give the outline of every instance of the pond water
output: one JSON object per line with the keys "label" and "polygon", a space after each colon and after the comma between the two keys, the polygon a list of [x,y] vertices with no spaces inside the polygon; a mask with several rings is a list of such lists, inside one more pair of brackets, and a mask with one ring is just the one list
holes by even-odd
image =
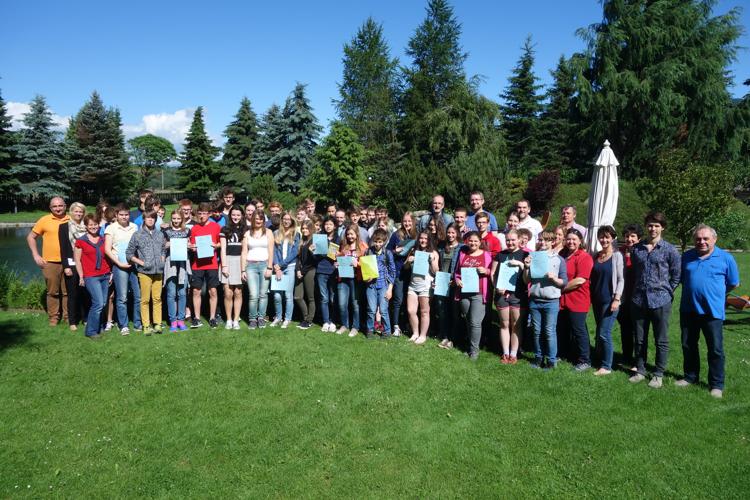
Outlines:
{"label": "pond water", "polygon": [[[34,262],[27,245],[26,238],[30,230],[27,226],[23,228],[0,228],[0,262],[6,262],[11,269],[15,269],[20,273],[25,275],[26,280],[37,277],[41,278],[41,272]],[[38,240],[38,247],[41,254],[41,237]]]}

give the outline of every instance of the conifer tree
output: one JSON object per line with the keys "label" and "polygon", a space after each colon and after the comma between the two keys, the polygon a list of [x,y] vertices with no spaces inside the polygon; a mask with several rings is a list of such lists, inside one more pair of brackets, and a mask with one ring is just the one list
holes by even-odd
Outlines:
{"label": "conifer tree", "polygon": [[59,132],[53,129],[52,113],[49,109],[43,96],[37,95],[31,102],[29,111],[23,118],[24,127],[18,134],[19,140],[15,149],[17,161],[12,170],[15,178],[19,183],[18,194],[27,199],[37,198],[46,199],[56,195],[65,195],[70,191],[70,187],[66,182],[66,178],[63,161],[63,152]]}
{"label": "conifer tree", "polygon": [[251,170],[253,176],[262,175],[272,175],[274,158],[277,152],[283,148],[285,143],[285,126],[281,108],[277,104],[272,104],[263,116],[260,123],[258,139],[253,158]]}
{"label": "conifer tree", "polygon": [[124,140],[121,130],[121,118],[118,110],[112,108],[106,109],[96,90],[73,119],[66,135],[65,154],[66,172],[73,185],[73,191],[76,197],[87,200],[98,197],[115,199],[129,193],[132,186],[127,157],[124,147]]}
{"label": "conifer tree", "polygon": [[11,129],[11,118],[7,111],[5,103],[0,93],[0,195],[10,196],[17,193],[20,184],[13,174],[12,169],[15,163],[15,134]]}
{"label": "conifer tree", "polygon": [[221,162],[225,183],[238,186],[247,182],[249,178],[258,136],[258,121],[249,99],[245,96],[240,103],[240,107],[233,120],[227,127],[224,134],[227,139],[223,151],[223,156]]}
{"label": "conifer tree", "polygon": [[588,42],[588,57],[584,59],[576,77],[578,95],[576,105],[581,116],[582,131],[589,158],[593,156],[604,139],[609,139],[622,165],[622,172],[625,177],[632,178],[653,173],[659,153],[682,146],[690,155],[712,161],[715,154],[721,150],[720,133],[726,126],[731,99],[728,90],[728,65],[735,57],[738,38],[742,32],[738,9],[732,9],[727,14],[711,17],[715,0],[605,0],[603,4],[603,21],[579,32]]}
{"label": "conifer tree", "polygon": [[181,188],[187,192],[206,193],[218,187],[221,181],[220,174],[220,169],[215,159],[220,149],[213,146],[206,132],[203,117],[203,109],[200,105],[195,111],[192,123],[187,136],[181,161],[181,165],[178,170],[178,177]]}
{"label": "conifer tree", "polygon": [[340,97],[335,103],[341,121],[355,132],[359,139],[369,151],[375,152],[394,140],[397,108],[398,60],[390,57],[390,50],[383,36],[383,26],[368,17],[351,41],[344,45],[343,70],[343,81],[338,85]]}
{"label": "conifer tree", "polygon": [[321,129],[305,94],[305,85],[297,84],[291,96],[287,99],[282,115],[283,135],[284,139],[283,147],[276,152],[271,161],[271,172],[279,190],[297,193],[304,178],[308,173],[312,165],[314,152]]}
{"label": "conifer tree", "polygon": [[536,93],[541,88],[533,71],[534,59],[534,50],[531,41],[531,37],[527,37],[522,50],[522,54],[510,77],[508,86],[501,95],[505,103],[501,106],[502,118],[502,127],[508,146],[508,154],[511,168],[527,173],[532,169],[538,168],[538,128],[542,97]]}
{"label": "conifer tree", "polygon": [[553,84],[547,91],[546,95],[547,101],[544,107],[539,124],[538,145],[538,155],[541,165],[544,169],[560,171],[564,180],[570,182],[582,179],[582,174],[576,167],[576,148],[575,125],[572,112],[573,100],[575,93],[575,83],[573,69],[569,60],[561,56],[555,69],[550,72],[553,78]]}
{"label": "conifer tree", "polygon": [[316,161],[315,165],[307,177],[305,187],[320,198],[346,204],[357,204],[361,203],[368,190],[368,175],[365,163],[366,153],[364,146],[360,143],[354,131],[340,122],[333,122],[329,135],[325,137],[322,144],[316,151]]}

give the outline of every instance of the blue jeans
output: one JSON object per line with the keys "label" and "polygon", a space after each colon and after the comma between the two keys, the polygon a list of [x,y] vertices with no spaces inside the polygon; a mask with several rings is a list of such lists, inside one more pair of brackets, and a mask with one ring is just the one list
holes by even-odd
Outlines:
{"label": "blue jeans", "polygon": [[[549,365],[554,366],[557,362],[557,334],[556,329],[559,310],[559,300],[539,301],[532,298],[529,304],[529,310],[533,331],[535,361],[541,365],[545,354]],[[544,333],[544,349],[541,340],[542,332]]]}
{"label": "blue jeans", "polygon": [[265,278],[265,273],[267,266],[267,261],[262,261],[258,262],[252,262],[248,263],[246,268],[248,293],[249,294],[248,309],[249,319],[253,320],[264,317],[266,313],[268,301],[268,297],[269,279]]}
{"label": "blue jeans", "polygon": [[684,359],[683,363],[684,373],[684,378],[691,383],[699,382],[700,364],[698,342],[701,330],[704,335],[707,348],[708,366],[708,382],[710,389],[724,389],[724,371],[725,357],[723,349],[723,320],[693,313],[681,313],[680,317],[682,346]]}
{"label": "blue jeans", "polygon": [[[282,310],[284,310],[283,319],[290,322],[292,319],[294,304],[294,294],[293,292],[294,288],[284,291],[279,291],[277,290],[273,291],[275,310],[275,319],[282,320]],[[286,276],[292,275],[292,283],[294,283],[295,269],[295,265],[290,265],[282,272]],[[282,309],[282,304],[285,303],[285,309]],[[284,300],[282,302],[282,296]]]}
{"label": "blue jeans", "polygon": [[619,311],[611,312],[610,310],[611,302],[600,304],[593,301],[592,306],[596,325],[595,351],[601,360],[601,368],[611,370],[613,358],[613,351],[612,330]]}
{"label": "blue jeans", "polygon": [[330,313],[330,303],[333,302],[335,290],[335,277],[331,274],[321,274],[316,274],[316,279],[320,295],[322,320],[324,324],[331,322]]}
{"label": "blue jeans", "polygon": [[102,313],[106,304],[108,295],[110,273],[105,275],[87,278],[84,279],[85,287],[91,298],[91,305],[88,313],[85,331],[85,336],[92,336],[98,334],[100,330],[101,324]]}
{"label": "blue jeans", "polygon": [[[341,321],[342,326],[349,328],[360,329],[359,306],[359,297],[361,289],[361,285],[353,278],[344,278],[338,284],[338,302]],[[350,304],[352,311],[352,320],[350,325],[349,316],[349,310]]]}
{"label": "blue jeans", "polygon": [[168,317],[170,323],[177,321],[184,321],[186,308],[186,293],[188,286],[187,277],[185,282],[182,285],[178,284],[176,277],[171,277],[166,284],[166,294]]}
{"label": "blue jeans", "polygon": [[113,281],[115,286],[116,304],[116,308],[118,324],[120,328],[127,327],[129,322],[127,305],[128,299],[128,290],[132,291],[133,303],[133,324],[136,329],[142,328],[140,312],[140,303],[141,297],[139,284],[136,271],[134,269],[124,270],[114,266],[113,275]]}
{"label": "blue jeans", "polygon": [[379,289],[368,286],[366,290],[367,308],[367,316],[366,331],[370,333],[374,331],[375,312],[379,307],[381,314],[381,320],[383,327],[383,335],[388,336],[391,334],[391,328],[388,309],[388,301],[384,298],[388,287]]}
{"label": "blue jeans", "polygon": [[392,311],[390,317],[392,319],[392,323],[394,327],[399,325],[401,307],[404,301],[405,290],[408,286],[408,280],[404,281],[401,277],[397,275],[394,281],[391,303]]}
{"label": "blue jeans", "polygon": [[667,361],[669,348],[668,329],[672,303],[669,303],[661,307],[655,308],[642,308],[631,303],[631,313],[633,317],[636,336],[636,366],[639,374],[646,375],[646,368],[648,331],[649,323],[652,328],[656,351],[654,376],[662,377],[667,367]]}

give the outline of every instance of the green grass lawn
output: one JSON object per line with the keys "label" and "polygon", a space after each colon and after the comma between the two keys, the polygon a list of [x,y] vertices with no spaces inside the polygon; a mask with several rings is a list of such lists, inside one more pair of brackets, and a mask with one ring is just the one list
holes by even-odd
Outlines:
{"label": "green grass lawn", "polygon": [[[661,391],[629,383],[623,371],[601,379],[589,373],[574,373],[566,363],[550,374],[535,370],[524,361],[515,366],[500,366],[496,357],[484,351],[475,364],[457,352],[437,349],[433,340],[421,348],[398,338],[387,342],[343,337],[314,330],[212,331],[207,329],[154,336],[108,334],[102,342],[92,342],[63,328],[49,329],[42,315],[8,312],[0,314],[0,497],[53,495],[63,497],[410,497],[581,497],[746,498],[750,483],[750,312],[730,313],[726,328],[727,380],[724,400],[711,399],[705,386],[679,389],[671,385],[682,364],[676,313],[672,319],[669,374]],[[750,255],[740,255],[745,292],[749,292]],[[705,382],[705,351],[702,347],[703,378]]]}

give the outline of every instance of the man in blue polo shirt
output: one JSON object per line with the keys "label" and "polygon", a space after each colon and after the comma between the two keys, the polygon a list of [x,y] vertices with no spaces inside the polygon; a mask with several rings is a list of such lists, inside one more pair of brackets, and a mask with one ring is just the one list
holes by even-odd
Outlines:
{"label": "man in blue polo shirt", "polygon": [[483,212],[487,213],[489,220],[489,230],[493,232],[499,231],[498,223],[494,215],[488,211],[483,209],[485,201],[483,193],[480,191],[474,191],[470,193],[469,203],[471,210],[466,219],[466,226],[473,231],[477,231],[478,229],[475,222],[476,213]]}
{"label": "man in blue polo shirt", "polygon": [[684,253],[682,257],[682,296],[680,308],[680,316],[684,374],[684,378],[675,381],[676,386],[685,387],[698,382],[700,365],[698,343],[700,332],[704,333],[708,354],[708,381],[711,396],[718,398],[723,397],[724,379],[723,322],[725,318],[725,300],[728,293],[740,284],[738,267],[733,257],[727,252],[715,246],[717,239],[716,231],[710,227],[702,224],[697,226],[694,233],[694,248]]}

